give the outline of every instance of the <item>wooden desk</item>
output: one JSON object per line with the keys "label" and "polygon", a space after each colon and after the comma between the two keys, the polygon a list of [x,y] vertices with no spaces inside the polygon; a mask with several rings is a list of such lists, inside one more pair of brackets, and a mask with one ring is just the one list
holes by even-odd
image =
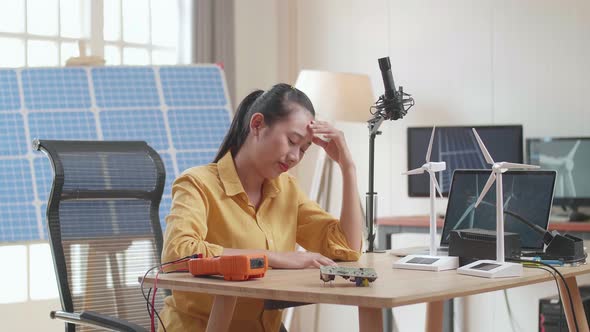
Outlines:
{"label": "wooden desk", "polygon": [[[232,316],[237,297],[245,297],[314,303],[340,304],[357,306],[359,311],[359,323],[360,331],[382,331],[382,309],[418,303],[427,303],[427,331],[440,331],[442,326],[442,306],[443,300],[554,280],[550,273],[537,269],[525,269],[524,277],[497,279],[490,279],[460,275],[453,271],[437,272],[392,269],[391,264],[395,257],[388,254],[364,254],[358,262],[340,263],[344,266],[375,267],[379,278],[368,287],[356,287],[353,283],[337,277],[331,286],[322,282],[319,278],[319,269],[295,270],[269,270],[265,278],[241,282],[230,282],[217,278],[195,278],[188,274],[161,274],[158,279],[158,286],[162,288],[205,293],[216,295],[207,331],[227,331],[230,321],[226,318]],[[560,268],[571,290],[576,315],[581,331],[588,331],[588,328],[575,276],[590,272],[590,264],[577,267]],[[573,317],[566,291],[561,291],[568,324],[573,332]],[[145,277],[145,284],[153,284],[153,276]]]}
{"label": "wooden desk", "polygon": [[[391,238],[391,234],[408,233],[429,233],[429,218],[427,215],[419,216],[396,216],[384,217],[378,218],[377,223],[379,249],[392,249]],[[554,222],[550,221],[548,229],[551,231],[556,230],[563,233],[565,232],[578,237],[584,240],[590,240],[590,222]],[[444,222],[442,218],[437,218],[437,228],[442,229]]]}

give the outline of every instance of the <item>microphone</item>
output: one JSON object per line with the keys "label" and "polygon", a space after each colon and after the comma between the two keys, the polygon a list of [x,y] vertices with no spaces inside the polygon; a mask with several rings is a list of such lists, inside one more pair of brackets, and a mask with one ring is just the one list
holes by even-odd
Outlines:
{"label": "microphone", "polygon": [[389,57],[379,58],[378,61],[381,72],[385,91],[384,93],[385,97],[389,99],[396,99],[396,90],[391,70],[391,65]]}
{"label": "microphone", "polygon": [[[391,65],[389,57],[378,58],[379,67],[381,71],[384,87],[384,94],[380,97],[375,106],[380,116],[387,120],[397,120],[402,118],[406,115],[408,110],[414,105],[414,100],[410,96],[410,95],[403,92],[403,87],[399,86],[399,91],[396,90],[391,70]],[[408,96],[409,98],[404,99],[404,96]]]}

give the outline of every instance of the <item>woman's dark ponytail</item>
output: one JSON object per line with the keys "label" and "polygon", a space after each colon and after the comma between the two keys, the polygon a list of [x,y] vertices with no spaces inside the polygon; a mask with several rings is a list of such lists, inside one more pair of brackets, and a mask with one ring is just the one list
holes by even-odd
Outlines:
{"label": "woman's dark ponytail", "polygon": [[233,119],[228,132],[225,137],[213,162],[216,163],[231,149],[234,156],[241,146],[244,143],[249,132],[249,117],[246,119],[249,110],[258,97],[265,92],[261,90],[256,90],[244,98],[239,105]]}
{"label": "woman's dark ponytail", "polygon": [[251,117],[255,113],[261,113],[264,117],[264,121],[266,125],[271,126],[276,122],[286,118],[292,110],[291,104],[297,104],[301,106],[315,117],[315,111],[310,100],[303,92],[288,84],[280,83],[275,85],[267,91],[258,90],[251,93],[243,99],[238,108],[229,129],[213,162],[217,163],[227,152],[231,150],[233,156],[235,157],[247,138],[250,130],[249,126]]}

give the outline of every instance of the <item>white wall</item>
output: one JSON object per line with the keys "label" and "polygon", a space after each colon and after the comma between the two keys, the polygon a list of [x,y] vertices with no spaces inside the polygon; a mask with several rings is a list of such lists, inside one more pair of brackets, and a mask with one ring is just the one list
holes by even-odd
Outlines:
{"label": "white wall", "polygon": [[278,25],[279,19],[277,12],[279,7],[277,2],[268,0],[249,0],[247,1],[235,1],[235,36],[236,80],[236,102],[235,109],[240,101],[251,92],[257,89],[265,90],[277,82],[279,66],[282,62],[279,56],[279,47]]}
{"label": "white wall", "polygon": [[[428,208],[426,199],[407,198],[407,178],[399,175],[406,167],[406,130],[407,126],[490,124],[523,124],[525,137],[569,135],[590,135],[587,125],[590,119],[585,100],[590,84],[590,3],[584,0],[555,1],[551,0],[481,0],[418,0],[414,1],[386,0],[357,1],[353,0],[301,0],[296,2],[296,40],[289,44],[297,53],[297,58],[284,64],[295,68],[364,73],[370,75],[376,96],[383,93],[377,58],[390,55],[395,82],[413,95],[417,104],[403,120],[387,123],[381,128],[384,134],[377,139],[376,189],[380,196],[379,215],[408,215],[425,214]],[[465,303],[469,311],[462,323],[464,330],[493,331],[510,329],[503,294],[499,292],[467,298]],[[537,287],[524,287],[508,291],[508,295],[520,326],[525,331],[537,329],[537,301],[539,297],[556,293],[555,287],[548,283]],[[271,66],[283,66],[283,61],[271,58],[277,53],[271,40],[264,49],[258,49],[260,57],[239,59],[249,73],[260,71],[261,75],[240,77],[253,84],[271,84],[274,69],[276,81],[283,76]],[[359,192],[364,196],[367,186],[367,128],[362,124],[338,124],[345,132],[357,164],[359,179]],[[354,331],[355,310],[337,309],[329,321],[331,329]],[[280,23],[258,13],[254,28],[267,27],[262,36],[281,39],[269,31]],[[242,4],[238,1],[238,7],[264,6],[263,14],[272,6],[272,1],[255,1]],[[313,159],[298,171],[304,183],[312,172]],[[285,18],[285,12],[277,11],[279,22]],[[412,330],[411,326],[402,322],[400,327]],[[444,213],[446,201],[437,208]],[[239,30],[245,26],[237,24]]]}

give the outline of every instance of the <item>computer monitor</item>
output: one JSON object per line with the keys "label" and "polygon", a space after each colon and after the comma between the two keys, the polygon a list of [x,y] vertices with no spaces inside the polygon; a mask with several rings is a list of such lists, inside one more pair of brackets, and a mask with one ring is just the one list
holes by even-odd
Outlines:
{"label": "computer monitor", "polygon": [[[527,171],[511,171],[503,174],[504,217],[505,231],[519,234],[523,249],[539,251],[543,250],[543,235],[534,230],[523,221],[519,217],[547,231],[552,202],[556,172],[543,170]],[[472,228],[478,228],[490,230],[496,230],[496,185],[492,186],[479,206],[475,209],[475,204],[482,190],[490,175],[491,170],[455,170],[452,180],[452,189],[449,197],[441,239],[441,246],[448,246],[451,231]]]}
{"label": "computer monitor", "polygon": [[[504,125],[502,126],[466,126],[436,127],[430,161],[446,161],[446,170],[436,174],[444,196],[448,196],[452,174],[455,169],[485,169],[491,167],[486,162],[471,129],[475,128],[495,161],[505,161],[523,163],[523,130],[521,125]],[[407,134],[408,169],[414,169],[424,165],[432,127],[408,127]],[[413,197],[427,197],[429,193],[429,177],[427,173],[408,177],[408,196]]]}
{"label": "computer monitor", "polygon": [[571,208],[572,212],[569,219],[576,220],[583,220],[587,216],[577,213],[578,206],[590,206],[590,137],[569,137],[555,138],[547,137],[545,138],[530,138],[526,140],[527,150],[527,162],[532,164],[539,165],[544,169],[549,169],[556,170],[557,174],[554,204]]}

